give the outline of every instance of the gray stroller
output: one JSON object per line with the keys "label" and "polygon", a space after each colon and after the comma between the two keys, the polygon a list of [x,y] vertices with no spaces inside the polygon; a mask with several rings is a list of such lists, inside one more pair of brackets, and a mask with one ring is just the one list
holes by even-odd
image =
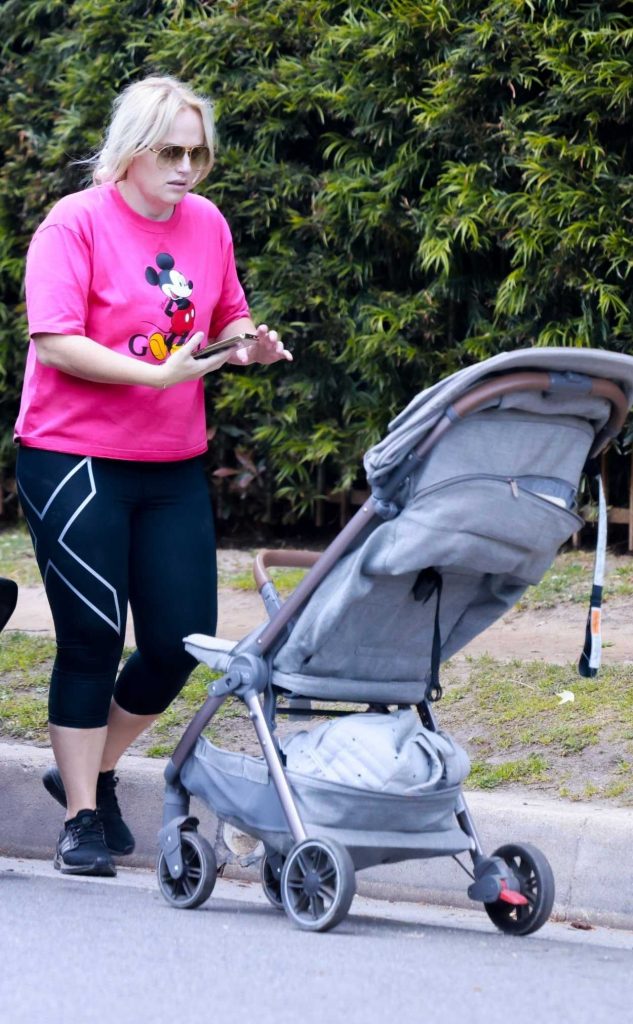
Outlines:
{"label": "gray stroller", "polygon": [[[470,877],[468,896],[482,903],[491,921],[504,932],[526,936],[546,923],[554,902],[554,879],[545,855],[529,844],[510,843],[486,855],[461,789],[469,768],[466,756],[437,726],[433,705],[441,696],[440,664],[511,608],[529,585],[539,582],[560,548],[583,524],[574,510],[581,474],[620,430],[633,400],[633,358],[600,350],[528,349],[501,355],[461,371],[420,394],[391,425],[387,437],[367,454],[364,463],[372,495],[323,554],[285,550],[260,552],[253,569],[269,620],[237,644],[197,634],[185,638],[186,649],[221,675],[209,686],[209,697],[188,726],[165,771],[166,788],[157,872],[161,893],[174,908],[198,907],[211,894],[217,874],[216,854],[190,814],[190,795],[201,798],[219,818],[262,842],[261,879],[268,901],[304,930],[324,931],[343,920],[354,897],[356,869],[417,858],[453,856]],[[229,693],[246,703],[264,756],[252,757],[218,749],[201,734]],[[281,744],[275,730],[276,716],[312,701],[325,702],[333,729],[313,743],[309,731]],[[310,569],[286,602],[281,602],[267,570],[276,565]],[[392,785],[395,776],[380,771],[388,756],[405,786]],[[457,858],[469,854],[472,872]]]}

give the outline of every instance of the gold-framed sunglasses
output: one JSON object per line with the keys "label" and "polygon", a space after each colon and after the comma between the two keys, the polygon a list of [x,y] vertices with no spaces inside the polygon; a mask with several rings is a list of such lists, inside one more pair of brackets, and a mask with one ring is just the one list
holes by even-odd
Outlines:
{"label": "gold-framed sunglasses", "polygon": [[157,166],[162,168],[173,167],[180,163],[186,153],[189,157],[192,168],[199,170],[209,165],[211,161],[211,156],[209,148],[205,145],[199,145],[192,147],[187,147],[176,145],[168,145],[158,148],[149,147],[150,151],[157,155]]}

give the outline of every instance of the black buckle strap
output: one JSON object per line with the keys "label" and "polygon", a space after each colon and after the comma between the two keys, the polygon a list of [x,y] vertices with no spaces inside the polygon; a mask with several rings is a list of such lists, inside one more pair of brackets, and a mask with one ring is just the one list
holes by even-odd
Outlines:
{"label": "black buckle strap", "polygon": [[420,571],[412,589],[415,601],[426,603],[435,593],[436,597],[436,604],[431,655],[431,670],[424,698],[430,702],[437,702],[441,697],[443,692],[439,679],[439,672],[441,656],[440,615],[440,605],[443,582],[441,574],[435,569],[430,566]]}

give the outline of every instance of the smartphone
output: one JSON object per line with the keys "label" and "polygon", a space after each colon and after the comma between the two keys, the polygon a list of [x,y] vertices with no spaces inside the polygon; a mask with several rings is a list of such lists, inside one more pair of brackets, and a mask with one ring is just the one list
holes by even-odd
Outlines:
{"label": "smartphone", "polygon": [[193,355],[193,359],[205,359],[232,348],[243,347],[248,348],[257,342],[257,335],[250,333],[243,333],[218,341],[210,342],[208,345]]}

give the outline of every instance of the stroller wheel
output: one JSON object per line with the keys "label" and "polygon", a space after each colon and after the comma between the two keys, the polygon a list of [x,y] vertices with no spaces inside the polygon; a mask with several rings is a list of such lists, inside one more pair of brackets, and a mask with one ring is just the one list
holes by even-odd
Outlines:
{"label": "stroller wheel", "polygon": [[270,855],[266,854],[262,857],[260,870],[260,874],[263,890],[267,898],[273,907],[278,910],[283,911],[284,907],[281,892],[281,878],[284,865],[284,859],[282,855],[278,853],[271,853]]}
{"label": "stroller wheel", "polygon": [[217,864],[213,849],[207,840],[194,831],[182,831],[181,836],[183,871],[181,878],[172,878],[162,851],[159,857],[157,867],[158,885],[163,896],[169,904],[178,909],[191,909],[199,906],[208,899],[214,887],[217,875]]}
{"label": "stroller wheel", "polygon": [[554,877],[549,863],[543,853],[535,847],[528,844],[507,844],[497,849],[493,855],[502,858],[511,869],[519,882],[521,894],[527,898],[527,904],[516,905],[500,900],[484,904],[485,909],[492,922],[503,932],[521,936],[530,934],[543,926],[550,916],[555,896],[555,886]]}
{"label": "stroller wheel", "polygon": [[346,916],[355,893],[355,874],[352,860],[345,847],[329,839],[308,839],[295,846],[286,859],[281,878],[281,896],[286,914],[296,925],[305,930],[324,931],[335,926]]}

